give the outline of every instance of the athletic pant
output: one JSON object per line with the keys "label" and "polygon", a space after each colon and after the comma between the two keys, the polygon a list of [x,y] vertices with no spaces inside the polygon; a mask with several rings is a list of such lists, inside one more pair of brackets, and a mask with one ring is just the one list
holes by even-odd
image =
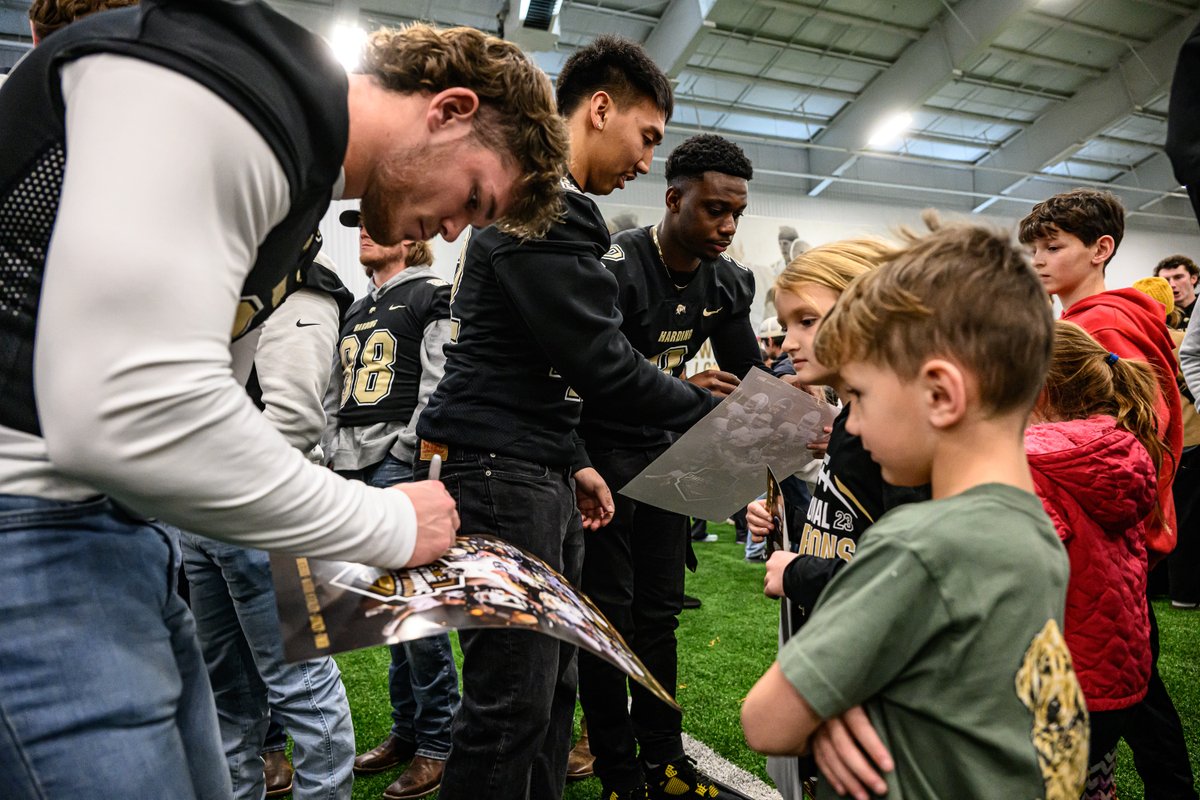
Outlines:
{"label": "athletic pant", "polygon": [[[677,661],[675,632],[682,607],[685,557],[688,540],[688,518],[622,496],[616,492],[660,454],[662,447],[648,450],[622,449],[589,453],[594,466],[614,492],[615,516],[605,528],[587,532],[582,587],[656,678],[670,690],[676,685]],[[642,760],[655,765],[683,757],[680,713],[665,704],[613,666],[589,654],[579,654],[580,700],[588,723],[590,747],[595,759],[594,769],[606,788],[628,789],[644,780],[637,757],[640,744]],[[631,694],[632,708],[626,703]]]}

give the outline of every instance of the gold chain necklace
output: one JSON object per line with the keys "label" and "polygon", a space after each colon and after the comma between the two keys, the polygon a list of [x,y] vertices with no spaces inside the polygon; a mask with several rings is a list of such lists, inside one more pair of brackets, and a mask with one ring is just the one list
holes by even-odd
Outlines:
{"label": "gold chain necklace", "polygon": [[676,283],[666,263],[665,259],[659,238],[658,225],[652,226],[652,238],[662,265],[666,274],[668,279],[677,290],[683,290],[687,288],[688,283],[681,285]]}

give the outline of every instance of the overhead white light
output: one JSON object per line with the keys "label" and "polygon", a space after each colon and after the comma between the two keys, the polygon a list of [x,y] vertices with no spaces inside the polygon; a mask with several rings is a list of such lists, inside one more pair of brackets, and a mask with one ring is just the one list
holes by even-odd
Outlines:
{"label": "overhead white light", "polygon": [[911,127],[913,120],[912,114],[907,112],[898,112],[884,119],[872,133],[868,141],[868,147],[881,147],[892,143]]}
{"label": "overhead white light", "polygon": [[348,72],[352,72],[359,68],[362,54],[367,38],[367,32],[359,26],[343,22],[335,25],[330,42],[336,58]]}

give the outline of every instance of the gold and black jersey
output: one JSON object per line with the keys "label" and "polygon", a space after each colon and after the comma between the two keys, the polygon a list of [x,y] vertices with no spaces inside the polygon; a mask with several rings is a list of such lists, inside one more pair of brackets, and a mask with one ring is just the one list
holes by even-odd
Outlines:
{"label": "gold and black jersey", "polygon": [[417,404],[422,373],[421,355],[425,330],[430,323],[449,318],[450,284],[431,274],[422,277],[397,283],[377,298],[367,296],[356,301],[344,318],[338,348],[342,379],[338,421],[339,427],[357,427],[380,423],[409,421]]}
{"label": "gold and black jersey", "polygon": [[[709,340],[720,368],[741,378],[754,366],[763,367],[760,348],[749,315],[755,292],[754,273],[726,255],[701,263],[680,288],[668,272],[653,241],[650,226],[618,232],[602,261],[617,281],[621,331],[635,350],[657,368],[676,377],[684,376],[684,367]],[[669,442],[669,434],[659,428],[625,423],[604,417],[602,408],[585,405],[580,433],[590,449],[610,449],[619,447],[650,448]]]}

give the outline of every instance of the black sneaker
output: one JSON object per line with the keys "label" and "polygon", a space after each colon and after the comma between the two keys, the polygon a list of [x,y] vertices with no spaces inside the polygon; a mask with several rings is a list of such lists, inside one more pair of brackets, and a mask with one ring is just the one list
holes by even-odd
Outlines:
{"label": "black sneaker", "polygon": [[745,796],[715,781],[697,768],[691,758],[686,757],[652,768],[644,764],[649,791],[648,795],[651,800],[671,800],[675,798],[708,798],[712,800],[751,800]]}
{"label": "black sneaker", "polygon": [[618,790],[610,789],[606,787],[602,789],[601,800],[649,800],[648,790],[646,784],[642,784],[632,789]]}

